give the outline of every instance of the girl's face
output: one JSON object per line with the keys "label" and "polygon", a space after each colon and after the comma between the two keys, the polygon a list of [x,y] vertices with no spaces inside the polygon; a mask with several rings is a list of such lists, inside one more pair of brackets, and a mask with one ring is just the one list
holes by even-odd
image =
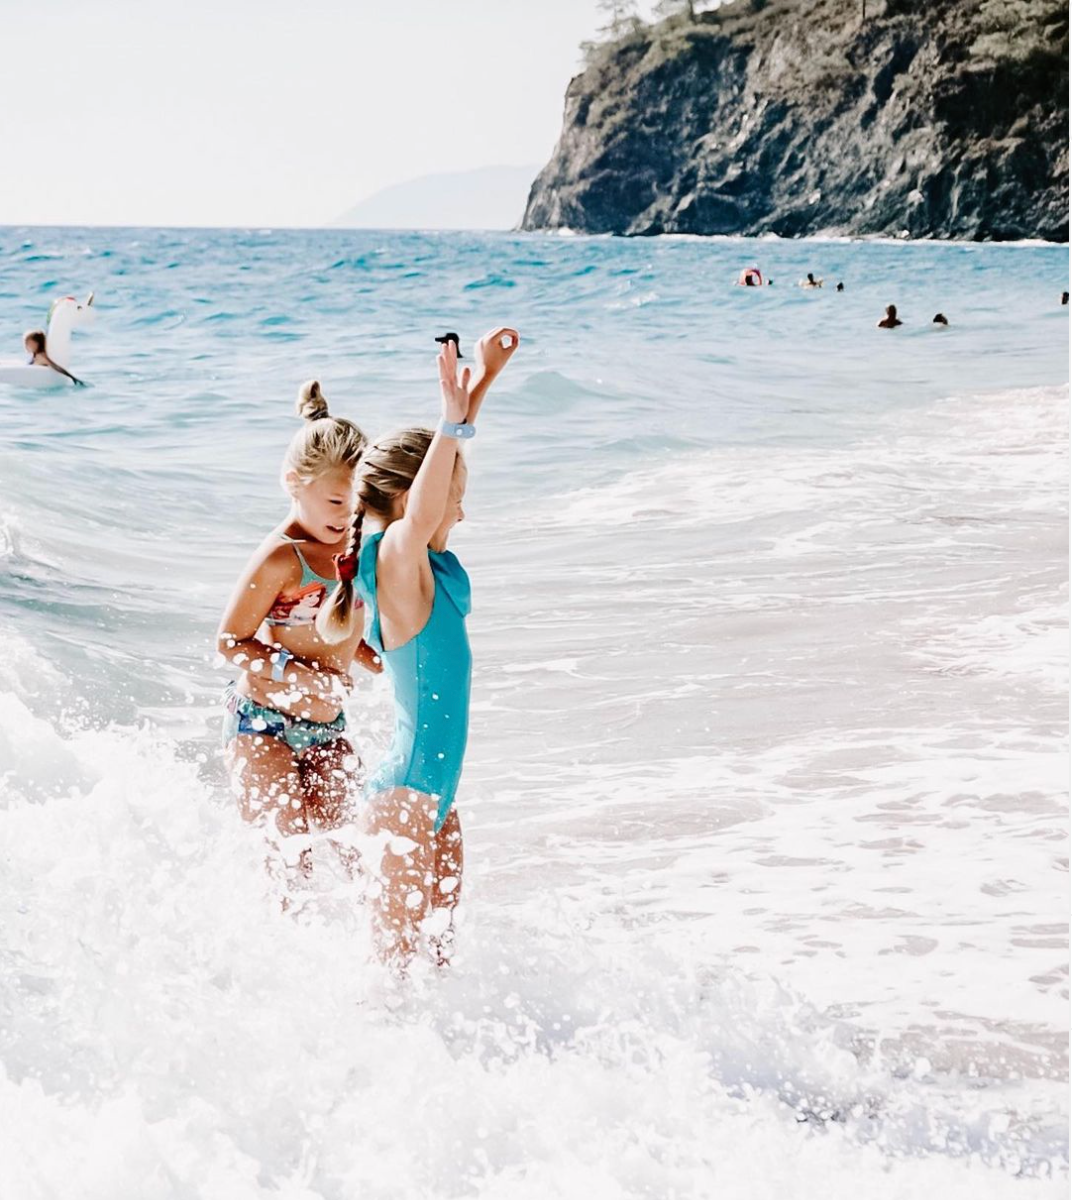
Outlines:
{"label": "girl's face", "polygon": [[42,348],[38,339],[30,337],[24,338],[24,346],[27,352],[31,355],[35,355],[40,352]]}
{"label": "girl's face", "polygon": [[441,551],[445,549],[451,531],[455,525],[465,519],[463,503],[467,482],[467,467],[463,459],[459,457],[456,463],[443,521],[428,544],[434,550]]}
{"label": "girl's face", "polygon": [[292,471],[287,477],[287,486],[293,500],[297,520],[310,536],[323,543],[332,545],[343,541],[348,535],[354,509],[354,469],[342,467],[327,472],[312,479],[304,479]]}

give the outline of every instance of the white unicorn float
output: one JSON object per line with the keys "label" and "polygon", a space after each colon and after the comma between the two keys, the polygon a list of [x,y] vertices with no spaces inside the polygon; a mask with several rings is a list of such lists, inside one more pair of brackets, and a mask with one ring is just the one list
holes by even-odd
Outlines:
{"label": "white unicorn float", "polygon": [[[71,371],[72,330],[91,321],[94,315],[92,307],[94,295],[91,291],[85,302],[81,303],[69,296],[55,300],[50,307],[46,333],[47,354],[53,361]],[[71,380],[48,366],[32,365],[24,361],[6,359],[0,361],[0,382],[19,386],[48,388],[73,385]]]}

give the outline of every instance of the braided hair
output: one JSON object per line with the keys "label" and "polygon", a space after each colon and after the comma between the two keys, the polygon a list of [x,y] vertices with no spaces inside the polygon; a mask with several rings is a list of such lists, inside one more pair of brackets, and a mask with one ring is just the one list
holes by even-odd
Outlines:
{"label": "braided hair", "polygon": [[396,499],[410,490],[433,439],[433,431],[415,426],[392,434],[365,448],[358,465],[356,482],[357,500],[345,554],[336,556],[336,572],[340,582],[329,603],[322,608],[316,619],[317,634],[326,642],[335,644],[351,636],[356,622],[355,582],[361,546],[363,520],[367,511],[388,522],[394,519]]}

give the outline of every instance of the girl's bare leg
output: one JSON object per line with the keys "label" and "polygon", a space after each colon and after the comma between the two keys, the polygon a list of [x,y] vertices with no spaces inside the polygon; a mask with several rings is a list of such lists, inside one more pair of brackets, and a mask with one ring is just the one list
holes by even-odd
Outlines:
{"label": "girl's bare leg", "polygon": [[[342,737],[324,745],[312,747],[301,756],[298,764],[302,782],[306,811],[312,828],[323,831],[339,829],[353,820],[353,793],[357,783],[354,772],[361,766],[350,743]],[[357,875],[359,868],[359,855],[354,848],[332,839],[332,845],[352,878]]]}
{"label": "girl's bare leg", "polygon": [[273,815],[279,833],[284,836],[308,833],[309,827],[298,760],[288,745],[274,738],[242,734],[231,743],[230,762],[231,781],[241,814],[245,820],[254,823]]}
{"label": "girl's bare leg", "polygon": [[434,882],[430,904],[440,918],[436,925],[436,930],[431,939],[431,946],[437,965],[447,966],[454,946],[453,912],[461,898],[464,855],[461,824],[456,807],[452,807],[435,839]]}
{"label": "girl's bare leg", "polygon": [[433,829],[437,805],[431,797],[402,787],[381,792],[372,798],[366,811],[365,831],[384,840],[384,845],[379,864],[370,864],[377,871],[380,888],[371,898],[374,936],[381,961],[403,968],[415,955],[419,942],[419,928],[428,911],[435,877],[436,839]]}
{"label": "girl's bare leg", "polygon": [[[250,823],[261,823],[274,816],[274,823],[280,837],[281,863],[278,855],[270,855],[265,862],[269,875],[282,883],[286,880],[288,856],[283,846],[286,838],[310,832],[298,760],[289,746],[275,738],[240,734],[232,741],[229,759],[232,789],[236,797],[241,815]],[[297,868],[306,878],[311,873],[312,862],[310,851],[305,847],[297,858]],[[285,895],[282,900],[283,912],[290,908],[290,899]]]}
{"label": "girl's bare leg", "polygon": [[351,793],[354,784],[353,769],[356,759],[352,746],[345,738],[338,738],[327,744],[309,748],[298,761],[305,803],[312,827],[325,831],[339,828],[352,817]]}

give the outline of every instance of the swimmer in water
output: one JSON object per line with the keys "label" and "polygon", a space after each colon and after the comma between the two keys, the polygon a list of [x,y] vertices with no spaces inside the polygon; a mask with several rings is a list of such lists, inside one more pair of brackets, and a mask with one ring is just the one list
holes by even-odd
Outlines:
{"label": "swimmer in water", "polygon": [[1061,302],[1062,306],[1067,306],[1069,302],[1069,292],[1065,291],[1062,293]]}
{"label": "swimmer in water", "polygon": [[821,279],[816,279],[813,273],[809,272],[804,280],[800,281],[801,288],[822,288],[825,282]]}
{"label": "swimmer in water", "polygon": [[887,306],[885,315],[877,324],[877,328],[896,328],[904,323],[898,319],[896,306],[892,304]]}
{"label": "swimmer in water", "polygon": [[24,333],[24,345],[26,352],[30,355],[29,364],[35,366],[49,368],[68,378],[77,386],[85,386],[84,382],[76,377],[49,357],[46,347],[46,335],[44,331],[38,330],[31,330]]}
{"label": "swimmer in water", "polygon": [[944,326],[948,327],[949,323],[948,319],[943,314],[939,312],[932,318],[932,324],[940,326]]}
{"label": "swimmer in water", "polygon": [[836,286],[836,291],[840,293],[845,291],[845,287],[843,282],[839,281]]}

